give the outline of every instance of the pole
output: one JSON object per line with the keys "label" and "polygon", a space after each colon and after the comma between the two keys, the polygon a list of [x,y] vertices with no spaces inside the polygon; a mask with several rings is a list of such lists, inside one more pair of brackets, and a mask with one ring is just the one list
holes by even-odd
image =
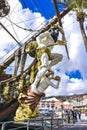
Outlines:
{"label": "pole", "polygon": [[20,47],[22,46],[11,33],[6,29],[4,25],[0,22],[0,24],[9,35],[17,42]]}
{"label": "pole", "polygon": [[[59,12],[57,5],[57,4],[56,0],[53,0],[54,5],[56,12],[57,18],[60,26],[63,28],[60,15]],[[70,59],[69,56],[67,45],[65,45],[65,47],[68,59]]]}

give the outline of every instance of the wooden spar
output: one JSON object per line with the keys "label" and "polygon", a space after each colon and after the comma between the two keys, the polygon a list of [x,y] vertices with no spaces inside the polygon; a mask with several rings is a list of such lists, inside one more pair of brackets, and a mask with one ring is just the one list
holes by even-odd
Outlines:
{"label": "wooden spar", "polygon": [[5,26],[0,22],[0,24],[7,33],[17,42],[19,46],[22,46],[11,33],[7,30]]}
{"label": "wooden spar", "polygon": [[[61,20],[61,18],[58,8],[56,0],[53,0],[53,1],[55,8],[58,21],[60,26],[63,28]],[[68,48],[67,50],[67,45],[65,45],[65,47],[68,59],[70,59],[69,57]]]}

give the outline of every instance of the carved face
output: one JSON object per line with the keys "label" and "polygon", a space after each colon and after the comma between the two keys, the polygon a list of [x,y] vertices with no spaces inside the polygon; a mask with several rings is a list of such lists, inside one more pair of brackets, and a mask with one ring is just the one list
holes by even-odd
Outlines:
{"label": "carved face", "polygon": [[38,48],[38,45],[36,41],[33,41],[29,42],[26,46],[25,52],[26,50],[27,54],[28,52],[31,57],[35,57],[37,46]]}
{"label": "carved face", "polygon": [[54,45],[54,41],[49,32],[47,31],[39,35],[36,39],[39,46],[39,48],[41,48],[45,47],[50,49],[51,51],[53,48],[52,44],[53,45]]}

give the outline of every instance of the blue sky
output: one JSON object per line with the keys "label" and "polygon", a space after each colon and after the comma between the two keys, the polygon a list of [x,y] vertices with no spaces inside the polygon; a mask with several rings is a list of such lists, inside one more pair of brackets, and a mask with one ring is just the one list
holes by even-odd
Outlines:
{"label": "blue sky", "polygon": [[[31,12],[40,12],[42,16],[43,16],[47,19],[53,18],[54,14],[55,16],[56,14],[53,2],[52,0],[43,0],[45,1],[41,0],[20,0],[21,4],[22,2],[22,7],[25,8],[29,8],[29,9],[33,11]],[[60,13],[63,9],[64,8],[66,7],[66,4],[60,4],[62,3],[58,4],[59,10]]]}
{"label": "blue sky", "polygon": [[[67,57],[66,51],[64,46],[55,46],[53,50],[53,52],[59,53],[63,55],[63,60],[51,69],[55,70],[54,71],[55,75],[59,75],[61,78],[61,80],[59,88],[56,91],[54,88],[50,87],[46,90],[46,94],[47,96],[56,95],[69,95],[83,93],[87,93],[87,85],[86,87],[87,81],[87,63],[86,56],[87,58],[87,53],[85,50],[84,44],[82,38],[79,26],[79,24],[76,20],[76,15],[75,11],[71,11],[63,18],[62,19],[63,27],[65,34],[67,42],[67,46],[70,58],[70,61]],[[20,3],[20,1],[25,1],[23,0],[9,0],[10,7],[10,11],[9,15],[5,17],[0,19],[0,23],[1,21],[4,25],[21,44],[22,44],[30,38],[33,34],[34,33],[29,32],[17,27],[8,20],[9,19],[16,24],[21,27],[28,29],[37,29],[37,30],[41,28],[55,15],[55,11],[54,6],[51,0],[43,0],[45,1],[39,0],[26,0],[26,4]],[[3,28],[0,28],[0,63],[1,63],[15,51],[19,46],[7,33]],[[6,72],[8,73],[12,73],[13,71],[14,63],[7,68]],[[87,22],[87,18],[86,18],[84,23],[84,27],[86,28]],[[30,59],[29,59],[25,66],[27,68],[28,64],[29,66]],[[86,29],[86,33],[87,35],[87,31]],[[26,5],[27,3],[27,7]]]}
{"label": "blue sky", "polygon": [[74,78],[82,79],[82,76],[79,70],[74,70],[76,71],[66,72],[64,73],[69,76],[70,80],[72,78]]}

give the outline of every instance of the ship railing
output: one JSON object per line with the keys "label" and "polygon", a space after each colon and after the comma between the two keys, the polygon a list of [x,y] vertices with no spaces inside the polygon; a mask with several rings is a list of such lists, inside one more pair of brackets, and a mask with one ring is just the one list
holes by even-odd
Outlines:
{"label": "ship railing", "polygon": [[63,125],[65,119],[51,116],[52,117],[46,117],[32,118],[29,120],[21,121],[23,120],[19,121],[12,121],[0,122],[1,128],[1,130],[21,130],[19,129],[23,130],[21,129],[29,130],[33,129],[34,130],[48,130],[46,129],[54,130],[52,129],[58,126]]}

